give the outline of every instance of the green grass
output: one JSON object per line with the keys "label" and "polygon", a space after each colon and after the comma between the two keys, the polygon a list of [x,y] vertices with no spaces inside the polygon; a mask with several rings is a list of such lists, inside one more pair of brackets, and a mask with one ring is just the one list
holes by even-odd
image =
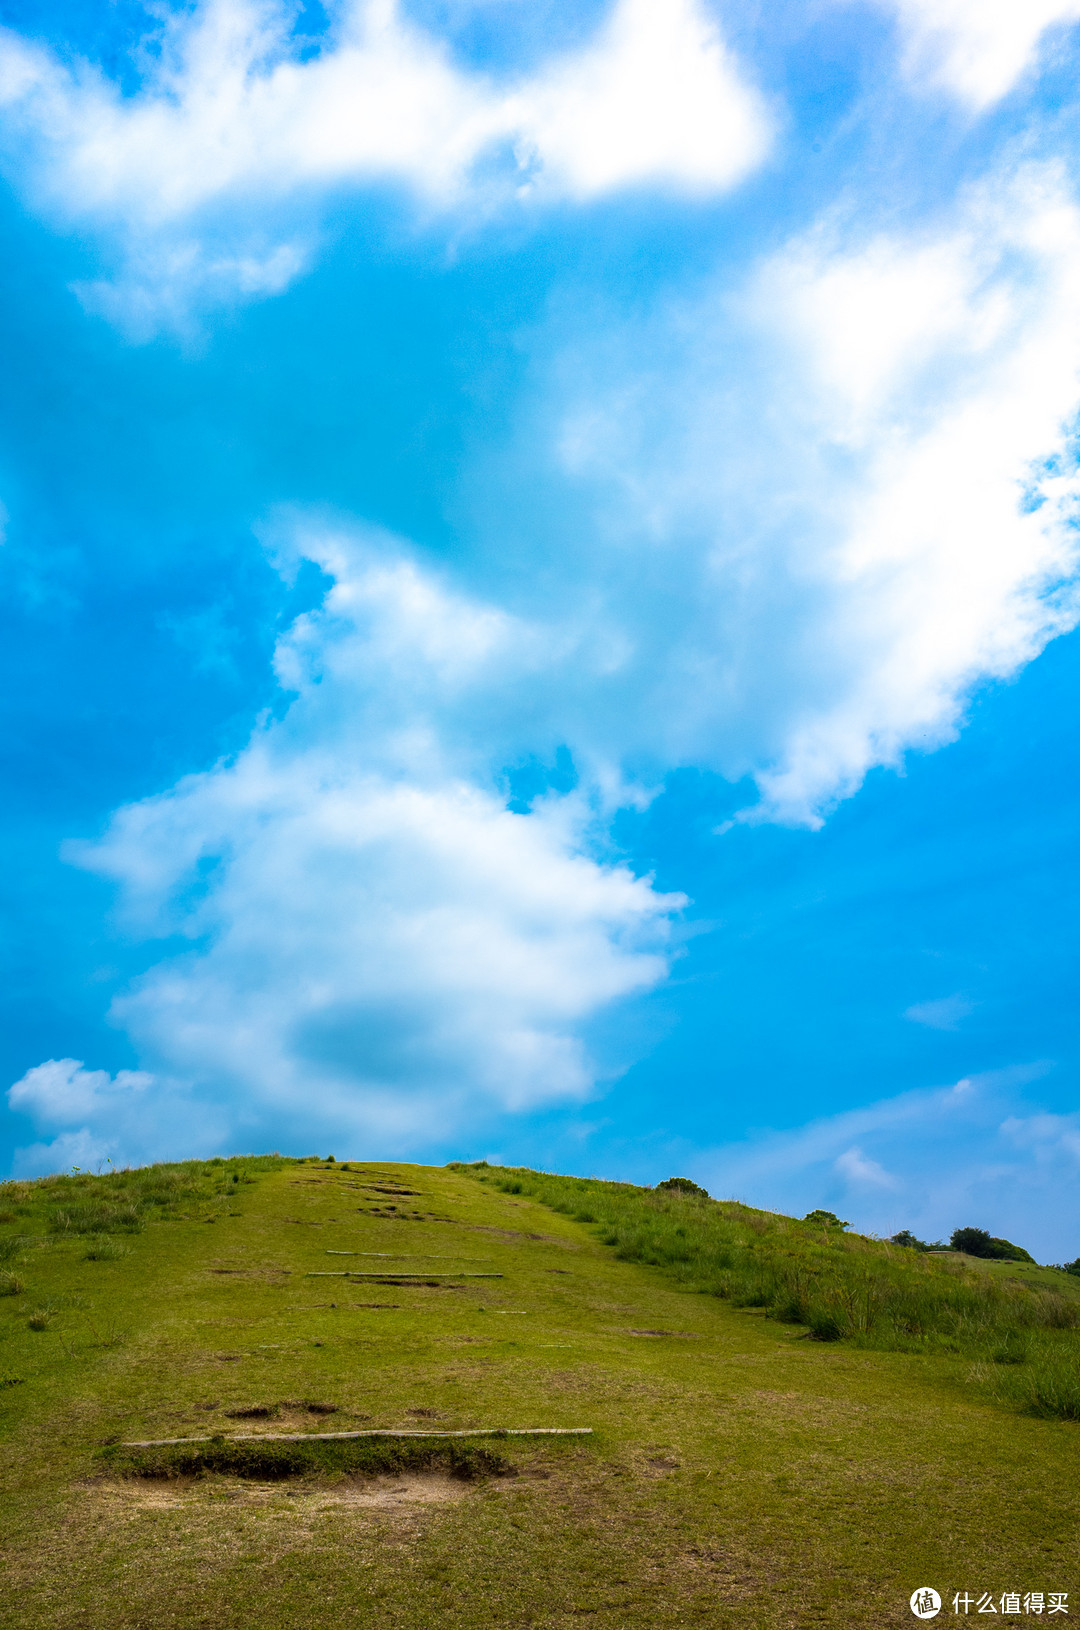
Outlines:
{"label": "green grass", "polygon": [[[1068,1590],[1076,1613],[1080,1426],[1069,1414],[1074,1329],[1044,1321],[1047,1294],[1074,1306],[1050,1270],[901,1258],[893,1249],[756,1213],[611,1185],[581,1185],[524,1173],[294,1162],[269,1157],[1,1187],[0,1261],[26,1288],[0,1299],[0,1623],[24,1630],[341,1630],[511,1630],[642,1630],[679,1625],[760,1630],[909,1625],[911,1590]],[[808,1323],[784,1323],[779,1295],[796,1281],[828,1311],[868,1274],[896,1292],[885,1313],[850,1311],[840,1340],[814,1340]],[[497,1428],[592,1426],[591,1439],[318,1439],[323,1431]],[[419,1272],[436,1283],[382,1284],[311,1274],[382,1267]],[[936,1323],[918,1339],[898,1327],[898,1309],[924,1288]],[[127,1441],[197,1437],[195,1444],[129,1451]],[[1058,1344],[1059,1368],[1035,1361],[1044,1343]],[[259,1441],[289,1431],[300,1441]]]}
{"label": "green grass", "polygon": [[648,1188],[480,1164],[454,1167],[503,1193],[527,1195],[589,1227],[621,1260],[655,1266],[688,1291],[716,1296],[738,1307],[762,1309],[768,1319],[804,1327],[810,1339],[884,1351],[955,1354],[973,1360],[1030,1367],[1023,1380],[1004,1383],[992,1370],[975,1369],[994,1397],[1041,1414],[1076,1420],[1080,1385],[1080,1279],[1058,1268],[1041,1268],[1032,1262],[998,1261],[951,1253],[924,1253],[844,1231],[841,1227],[764,1212],[734,1201],[718,1202],[690,1186]]}

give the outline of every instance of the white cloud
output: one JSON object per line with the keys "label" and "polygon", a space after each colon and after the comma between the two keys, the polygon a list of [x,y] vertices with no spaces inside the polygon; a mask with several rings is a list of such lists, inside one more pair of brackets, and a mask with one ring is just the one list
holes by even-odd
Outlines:
{"label": "white cloud", "polygon": [[1056,25],[1068,25],[1080,18],[1080,0],[930,0],[885,0],[898,17],[905,37],[904,69],[917,83],[945,89],[978,112],[1002,98],[1036,62],[1045,33]]}
{"label": "white cloud", "polygon": [[[585,1033],[594,1014],[664,978],[669,915],[684,902],[590,854],[592,813],[583,796],[543,799],[530,815],[510,813],[491,779],[482,779],[506,690],[535,669],[538,647],[527,626],[452,592],[405,557],[388,558],[388,546],[312,531],[300,544],[337,577],[324,608],[300,620],[279,647],[279,671],[298,695],[282,721],[262,723],[238,758],[118,813],[103,840],[71,855],[121,885],[128,926],[145,937],[180,935],[192,949],[166,957],[115,1003],[113,1013],[166,1087],[218,1105],[224,1136],[272,1122],[306,1147],[318,1130],[405,1147],[451,1135],[463,1118],[587,1097],[602,1066],[590,1058]],[[76,1074],[71,1107],[88,1083]]]}
{"label": "white cloud", "polygon": [[878,1162],[865,1156],[860,1148],[853,1146],[840,1154],[833,1163],[833,1170],[855,1188],[885,1189],[892,1190],[899,1187],[898,1181]]}
{"label": "white cloud", "polygon": [[[191,301],[275,293],[299,273],[310,252],[309,234],[283,223],[277,235],[264,223],[339,186],[401,185],[428,209],[486,209],[516,194],[584,199],[641,182],[703,193],[726,189],[760,162],[769,144],[769,120],[760,97],[743,79],[698,0],[617,0],[599,38],[576,55],[543,66],[533,78],[500,85],[454,66],[444,45],[405,20],[393,0],[353,0],[320,53],[306,61],[295,60],[287,11],[273,0],[204,0],[194,11],[170,17],[159,69],[130,97],[87,64],[76,69],[10,31],[0,34],[0,146],[10,178],[59,221],[116,236],[128,262],[115,290],[107,281],[89,286],[88,302],[139,332],[182,317]],[[502,181],[491,171],[503,151]]]}
{"label": "white cloud", "polygon": [[106,1101],[126,1098],[143,1091],[151,1084],[152,1078],[143,1072],[122,1070],[113,1078],[105,1071],[86,1070],[80,1060],[63,1059],[47,1061],[31,1069],[8,1090],[8,1103],[13,1111],[28,1115],[41,1125],[63,1126],[99,1113]]}
{"label": "white cloud", "polygon": [[718,1196],[735,1195],[756,1204],[799,1215],[821,1205],[851,1219],[855,1229],[887,1236],[905,1228],[926,1239],[946,1238],[956,1226],[979,1226],[1024,1246],[1044,1262],[1075,1257],[1080,1233],[1077,1179],[1080,1174],[1080,1115],[1053,1115],[1025,1103],[1024,1091],[1048,1071],[1043,1064],[968,1077],[951,1087],[912,1091],[785,1132],[769,1133],[697,1157],[693,1175]]}
{"label": "white cloud", "polygon": [[740,80],[736,66],[697,0],[619,0],[600,39],[592,47],[543,72],[512,101],[524,142],[531,145],[550,184],[582,199],[635,183],[664,183],[687,192],[710,193],[734,184],[765,157],[770,133],[759,96]]}
{"label": "white cloud", "polygon": [[947,220],[903,235],[871,232],[835,215],[759,267],[741,291],[710,287],[629,329],[588,314],[593,337],[577,333],[555,370],[545,413],[558,416],[557,458],[592,512],[593,554],[566,560],[568,593],[597,605],[623,638],[611,711],[594,706],[594,727],[612,753],[651,753],[656,764],[707,763],[732,779],[753,774],[764,793],[760,816],[813,823],[876,765],[898,765],[909,748],[934,748],[954,736],[974,686],[1013,674],[1077,619],[1077,481],[1072,433],[1080,397],[1080,216],[1063,177],[1051,167],[1001,173],[961,198]]}
{"label": "white cloud", "polygon": [[956,1031],[962,1020],[974,1012],[975,1004],[958,993],[950,996],[911,1005],[905,1011],[903,1016],[910,1021],[941,1031]]}

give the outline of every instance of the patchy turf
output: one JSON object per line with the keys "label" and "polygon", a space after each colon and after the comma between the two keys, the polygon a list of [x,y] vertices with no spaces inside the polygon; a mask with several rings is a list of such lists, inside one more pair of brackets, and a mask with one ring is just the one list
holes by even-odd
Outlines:
{"label": "patchy turf", "polygon": [[[265,1158],[54,1184],[5,1185],[0,1197],[0,1261],[25,1287],[0,1297],[0,1520],[4,1536],[0,1622],[27,1629],[286,1630],[374,1625],[391,1630],[674,1626],[871,1627],[914,1624],[907,1597],[922,1584],[953,1592],[1066,1591],[1077,1615],[1080,1425],[1028,1415],[989,1387],[986,1363],[962,1351],[890,1351],[808,1339],[806,1330],[686,1285],[662,1265],[619,1259],[592,1224],[456,1171],[393,1165],[298,1163]],[[340,1450],[313,1435],[330,1430],[462,1431],[502,1426],[593,1426],[592,1439],[347,1439]],[[423,1274],[375,1302],[370,1281],[308,1277],[347,1265],[352,1252],[358,1268]],[[200,1438],[173,1451],[127,1451],[124,1442]],[[258,1436],[288,1431],[311,1442],[262,1444]],[[1016,1263],[991,1270],[1024,1278]],[[1000,1361],[995,1376],[1025,1370]]]}

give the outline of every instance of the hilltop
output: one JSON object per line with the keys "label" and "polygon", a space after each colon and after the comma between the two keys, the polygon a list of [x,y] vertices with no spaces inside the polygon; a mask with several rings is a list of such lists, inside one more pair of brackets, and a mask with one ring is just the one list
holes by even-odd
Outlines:
{"label": "hilltop", "polygon": [[[385,1626],[389,1630],[675,1626],[883,1626],[913,1623],[907,1597],[925,1583],[942,1593],[1068,1592],[1075,1613],[1078,1423],[1073,1418],[1080,1280],[1022,1263],[948,1261],[698,1195],[479,1166],[446,1168],[255,1157],[1,1186],[0,1419],[5,1623],[28,1630]],[[590,1437],[471,1437],[474,1428],[591,1427]],[[379,1431],[397,1435],[328,1440],[317,1433]],[[166,1439],[197,1440],[148,1450],[124,1445]]]}

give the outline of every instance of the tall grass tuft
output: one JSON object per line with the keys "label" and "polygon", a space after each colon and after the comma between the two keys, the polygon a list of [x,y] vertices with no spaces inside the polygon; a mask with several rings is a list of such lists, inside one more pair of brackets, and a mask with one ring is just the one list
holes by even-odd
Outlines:
{"label": "tall grass tuft", "polygon": [[1069,1357],[1042,1363],[1032,1369],[1029,1375],[1025,1376],[1021,1395],[1029,1412],[1044,1417],[1080,1421],[1080,1370],[1074,1354]]}
{"label": "tall grass tuft", "polygon": [[130,1255],[130,1249],[109,1235],[105,1234],[91,1239],[84,1254],[84,1261],[115,1261],[123,1259]]}
{"label": "tall grass tuft", "polygon": [[50,1232],[77,1235],[140,1232],[146,1223],[139,1207],[129,1202],[112,1203],[102,1200],[92,1200],[54,1208],[49,1219]]}
{"label": "tall grass tuft", "polygon": [[[1080,1421],[1080,1358],[1074,1342],[1056,1333],[1034,1336],[1025,1352],[1022,1366],[1012,1367],[1016,1360],[1007,1359],[1008,1368],[996,1372],[993,1388],[1000,1400],[1041,1418]],[[1002,1362],[998,1353],[992,1356],[998,1364]]]}

